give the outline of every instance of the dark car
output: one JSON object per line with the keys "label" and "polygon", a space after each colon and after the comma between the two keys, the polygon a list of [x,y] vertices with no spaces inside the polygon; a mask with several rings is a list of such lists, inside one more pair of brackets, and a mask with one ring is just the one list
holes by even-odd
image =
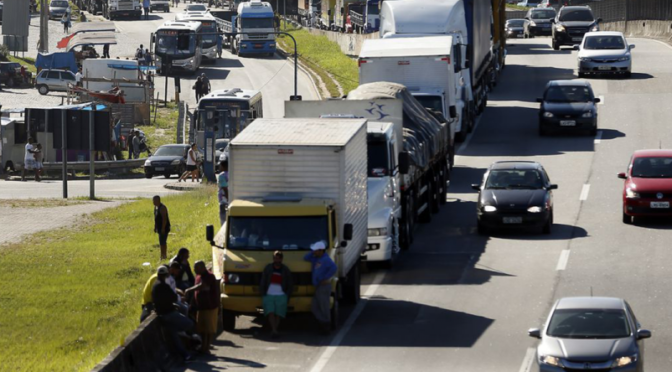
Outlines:
{"label": "dark car", "polygon": [[535,371],[546,372],[585,371],[644,372],[644,339],[651,338],[651,332],[642,328],[628,302],[619,298],[597,297],[571,297],[558,300],[553,307],[543,328],[533,328],[528,330],[529,336],[540,339],[535,358],[538,367]]}
{"label": "dark car", "polygon": [[551,130],[582,130],[586,131],[593,136],[597,134],[598,116],[596,104],[600,102],[600,98],[595,98],[592,88],[589,82],[582,80],[561,80],[559,81],[550,81],[547,85],[543,97],[536,100],[540,102],[539,121],[539,134],[542,136],[547,134]]}
{"label": "dark car", "polygon": [[482,184],[475,184],[471,187],[479,192],[477,206],[477,223],[479,234],[485,234],[490,228],[541,228],[544,234],[550,234],[553,223],[553,201],[552,190],[557,189],[557,185],[552,184],[544,168],[538,162],[518,161],[500,161],[492,164],[485,173]]}
{"label": "dark car", "polygon": [[524,35],[524,27],[525,19],[511,19],[506,21],[505,26],[505,31],[507,38],[522,38]]}
{"label": "dark car", "polygon": [[4,84],[8,87],[12,87],[21,81],[20,72],[21,64],[14,62],[0,62],[0,84]]}
{"label": "dark car", "polygon": [[552,46],[554,50],[558,50],[562,46],[572,46],[581,43],[585,34],[589,32],[599,31],[599,22],[601,22],[601,18],[595,18],[590,7],[586,6],[565,6],[560,9],[553,21],[554,25],[552,28]]}
{"label": "dark car", "polygon": [[556,11],[552,8],[535,8],[529,10],[525,17],[524,28],[524,37],[529,38],[541,35],[552,35],[552,21],[556,16]]}
{"label": "dark car", "polygon": [[171,145],[164,145],[158,148],[154,154],[145,161],[144,168],[146,178],[151,178],[155,175],[164,175],[167,179],[173,174],[181,175],[186,169],[186,155],[190,147],[188,144],[173,144]]}

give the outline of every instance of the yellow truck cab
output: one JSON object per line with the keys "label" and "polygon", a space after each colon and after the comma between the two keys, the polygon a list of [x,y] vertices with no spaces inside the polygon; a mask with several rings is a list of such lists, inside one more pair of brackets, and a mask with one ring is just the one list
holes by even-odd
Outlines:
{"label": "yellow truck cab", "polygon": [[338,302],[342,297],[356,303],[360,294],[360,255],[366,249],[367,235],[367,180],[366,119],[257,119],[230,142],[229,149],[229,191],[230,201],[226,221],[215,237],[213,228],[208,229],[207,239],[212,242],[213,270],[222,283],[221,294],[224,328],[229,331],[235,328],[236,317],[242,315],[259,315],[262,311],[261,275],[265,267],[272,262],[273,251],[280,250],[284,255],[283,263],[291,270],[294,288],[289,298],[288,313],[310,313],[314,290],[310,263],[304,260],[304,256],[311,254],[310,245],[322,241],[327,247],[327,252],[339,268],[332,282],[332,326],[338,325]]}

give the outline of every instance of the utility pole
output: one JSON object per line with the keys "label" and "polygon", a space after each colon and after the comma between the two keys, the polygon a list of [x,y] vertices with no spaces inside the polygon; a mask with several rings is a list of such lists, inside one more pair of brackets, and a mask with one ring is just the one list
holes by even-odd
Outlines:
{"label": "utility pole", "polygon": [[49,53],[48,27],[49,14],[48,5],[48,0],[38,0],[41,2],[40,9],[40,30],[39,53]]}

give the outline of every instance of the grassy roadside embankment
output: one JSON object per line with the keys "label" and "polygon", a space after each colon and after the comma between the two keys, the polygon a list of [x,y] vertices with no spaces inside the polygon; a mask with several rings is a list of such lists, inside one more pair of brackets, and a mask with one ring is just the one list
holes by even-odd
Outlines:
{"label": "grassy roadside embankment", "polygon": [[[147,199],[128,203],[94,214],[79,226],[47,232],[31,237],[19,244],[6,245],[0,249],[0,310],[3,315],[0,319],[0,350],[1,370],[14,371],[88,371],[114,349],[138,325],[142,289],[149,276],[156,270],[159,254],[157,236],[153,232],[153,207],[151,201]],[[183,245],[192,251],[192,263],[199,259],[211,261],[210,247],[204,240],[204,226],[218,222],[218,204],[214,187],[202,190],[163,198],[168,208],[173,228],[168,241],[170,258]],[[151,266],[142,266],[147,261]]]}
{"label": "grassy roadside embankment", "polygon": [[[325,36],[317,36],[312,34],[306,30],[296,28],[287,22],[287,31],[296,39],[298,52],[300,61],[307,65],[325,84],[329,93],[333,97],[340,97],[338,88],[332,80],[336,80],[345,94],[354,89],[358,86],[358,71],[357,62],[344,54],[336,43],[332,42]],[[283,50],[293,56],[294,45],[290,38],[280,35],[277,40]]]}

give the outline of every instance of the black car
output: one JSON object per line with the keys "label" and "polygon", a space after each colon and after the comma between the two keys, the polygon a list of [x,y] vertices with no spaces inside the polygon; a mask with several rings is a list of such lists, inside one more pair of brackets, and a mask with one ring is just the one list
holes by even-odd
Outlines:
{"label": "black car", "polygon": [[185,144],[174,144],[172,145],[164,145],[158,148],[154,154],[147,159],[144,165],[145,174],[146,178],[151,178],[155,175],[164,175],[167,179],[173,174],[181,175],[186,169],[186,155],[191,145]]}
{"label": "black car", "polygon": [[553,199],[552,190],[557,189],[557,185],[552,184],[544,168],[538,162],[518,161],[500,161],[492,164],[485,173],[482,184],[473,184],[472,188],[479,191],[477,206],[477,221],[479,234],[485,234],[490,228],[541,228],[544,234],[550,234],[553,223]]}
{"label": "black car", "polygon": [[4,84],[8,87],[12,88],[15,84],[19,84],[21,80],[20,72],[21,64],[14,62],[0,62],[0,84]]}
{"label": "black car", "polygon": [[590,7],[586,6],[565,6],[560,9],[553,21],[554,25],[552,28],[552,45],[554,50],[558,50],[562,46],[572,46],[576,44],[580,44],[586,32],[590,32],[599,31],[599,22],[602,22],[601,18],[595,18]]}
{"label": "black car", "polygon": [[506,21],[505,26],[505,31],[507,38],[522,38],[524,34],[523,29],[525,21],[524,19],[511,19]]}
{"label": "black car", "polygon": [[595,98],[592,88],[589,82],[582,80],[564,80],[560,81],[550,81],[547,85],[543,97],[536,100],[541,103],[539,114],[539,134],[543,136],[553,129],[576,130],[583,130],[588,132],[592,136],[596,135],[597,131],[598,116],[596,104],[600,102],[600,98]]}
{"label": "black car", "polygon": [[556,16],[556,11],[552,8],[534,8],[529,10],[525,17],[524,28],[524,38],[530,38],[542,35],[552,35],[552,21]]}

